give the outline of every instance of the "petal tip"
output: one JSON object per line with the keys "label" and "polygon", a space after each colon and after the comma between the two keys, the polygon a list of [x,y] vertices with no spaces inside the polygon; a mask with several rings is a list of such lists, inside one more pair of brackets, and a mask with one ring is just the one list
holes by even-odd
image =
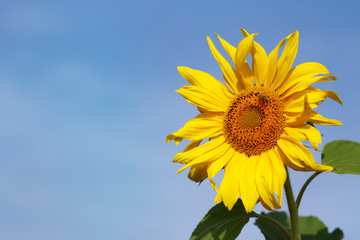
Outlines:
{"label": "petal tip", "polygon": [[169,134],[166,138],[166,143],[168,144],[173,138],[172,139],[172,134]]}
{"label": "petal tip", "polygon": [[235,204],[228,204],[230,205],[226,206],[229,211],[231,211],[233,208]]}
{"label": "petal tip", "polygon": [[249,34],[245,29],[241,28],[240,29],[240,30],[245,37],[247,37]]}

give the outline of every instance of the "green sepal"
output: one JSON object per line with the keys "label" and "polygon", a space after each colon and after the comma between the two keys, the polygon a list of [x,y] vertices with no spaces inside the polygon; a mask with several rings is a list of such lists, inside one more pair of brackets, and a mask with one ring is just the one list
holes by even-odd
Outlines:
{"label": "green sepal", "polygon": [[[299,220],[301,239],[304,240],[339,240],[343,239],[344,235],[342,231],[337,227],[333,232],[329,233],[327,228],[323,222],[316,217],[312,216],[307,217],[300,217]],[[257,225],[265,237],[266,240],[289,240],[285,233],[275,224],[265,219],[259,218],[255,221],[255,225]],[[283,212],[271,212],[266,214],[261,212],[261,214],[269,217],[274,219],[283,225],[287,229],[290,231],[290,221],[287,213]]]}
{"label": "green sepal", "polygon": [[344,140],[336,140],[326,144],[323,149],[322,154],[322,159],[321,161],[323,165],[331,166],[335,168],[332,172],[339,174],[356,174],[360,175],[360,143],[352,141]]}
{"label": "green sepal", "polygon": [[196,227],[191,236],[190,240],[234,240],[240,233],[243,228],[249,220],[250,215],[246,214],[242,201],[239,199],[231,211],[226,208],[223,203],[218,204],[213,207],[209,211]]}

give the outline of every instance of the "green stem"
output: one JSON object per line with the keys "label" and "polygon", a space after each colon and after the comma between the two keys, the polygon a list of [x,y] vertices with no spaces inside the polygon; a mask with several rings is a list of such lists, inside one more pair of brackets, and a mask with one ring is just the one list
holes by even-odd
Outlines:
{"label": "green stem", "polygon": [[298,209],[303,195],[307,187],[313,179],[321,173],[322,172],[315,172],[304,184],[300,191],[296,200],[296,208]]}
{"label": "green stem", "polygon": [[253,212],[250,214],[254,217],[261,218],[271,222],[277,225],[287,236],[289,240],[292,240],[291,234],[289,232],[283,225],[274,219],[269,217],[265,215],[258,214],[254,212]]}
{"label": "green stem", "polygon": [[287,168],[286,166],[287,178],[285,184],[285,191],[288,205],[290,216],[292,231],[292,239],[295,240],[301,240],[299,225],[298,210],[296,206],[292,189],[290,181],[289,173]]}

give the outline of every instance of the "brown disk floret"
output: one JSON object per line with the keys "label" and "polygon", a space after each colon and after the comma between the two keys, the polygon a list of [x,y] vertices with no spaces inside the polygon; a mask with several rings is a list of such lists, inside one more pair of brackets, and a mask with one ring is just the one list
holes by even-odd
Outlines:
{"label": "brown disk floret", "polygon": [[249,89],[243,90],[235,97],[225,114],[224,123],[224,135],[228,143],[236,150],[249,156],[258,155],[271,149],[277,145],[277,142],[285,127],[284,106],[281,100],[275,91],[263,88],[264,87],[254,87]]}

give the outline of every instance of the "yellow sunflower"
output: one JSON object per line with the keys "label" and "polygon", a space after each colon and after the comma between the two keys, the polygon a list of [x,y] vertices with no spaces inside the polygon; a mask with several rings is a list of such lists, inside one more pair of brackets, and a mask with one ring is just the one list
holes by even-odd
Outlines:
{"label": "yellow sunflower", "polygon": [[[334,91],[322,90],[311,86],[313,83],[336,80],[323,65],[315,62],[306,62],[291,68],[298,49],[299,35],[297,31],[282,40],[268,56],[265,51],[253,38],[257,34],[250,34],[241,28],[245,37],[236,48],[215,34],[231,59],[231,64],[220,54],[209,37],[207,39],[211,51],[221,68],[226,85],[204,72],[185,67],[178,67],[179,73],[192,85],[186,85],[176,91],[190,103],[196,106],[201,113],[185,124],[183,128],[167,136],[167,144],[172,140],[177,144],[184,139],[191,140],[182,153],[177,153],[173,161],[185,164],[178,172],[190,167],[189,178],[198,183],[208,178],[217,193],[215,203],[223,202],[230,211],[240,196],[247,212],[251,212],[259,200],[267,210],[281,208],[283,188],[287,176],[285,165],[297,171],[332,171],[332,167],[317,164],[309,150],[300,141],[309,141],[316,151],[321,141],[321,134],[312,124],[331,125],[341,125],[340,121],[326,118],[312,110],[328,97],[342,104],[341,100]],[[214,176],[224,168],[224,175],[219,189],[213,180]],[[245,60],[250,52],[252,67]],[[279,49],[285,45],[279,59]]]}

